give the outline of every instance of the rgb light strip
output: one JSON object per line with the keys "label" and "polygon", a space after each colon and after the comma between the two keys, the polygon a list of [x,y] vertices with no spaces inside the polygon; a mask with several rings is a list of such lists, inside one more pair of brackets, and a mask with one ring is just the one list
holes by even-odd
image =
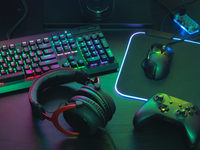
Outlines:
{"label": "rgb light strip", "polygon": [[[135,32],[137,33],[133,33],[129,39],[129,40],[125,53],[124,57],[121,64],[120,68],[115,84],[115,90],[117,94],[121,96],[126,98],[131,99],[142,101],[146,101],[149,99],[145,98],[134,96],[129,95],[121,93],[118,89],[117,86],[119,78],[121,74],[122,69],[126,58],[127,54],[128,53],[130,44],[134,36],[142,34],[146,34],[146,32]],[[184,42],[192,43],[195,44],[199,44],[200,46],[200,42],[193,41],[191,40],[186,40],[185,38]],[[174,37],[171,39],[178,41],[182,40],[182,39]]]}
{"label": "rgb light strip", "polygon": [[117,77],[115,85],[115,89],[116,93],[123,97],[127,98],[132,99],[143,101],[147,101],[147,99],[146,98],[142,98],[134,96],[127,95],[120,92],[117,88],[118,81],[123,67],[125,61],[129,48],[131,42],[133,37],[140,34],[147,34],[144,32],[135,32],[137,33],[133,33],[130,38],[127,46],[123,60],[120,68],[119,73]]}

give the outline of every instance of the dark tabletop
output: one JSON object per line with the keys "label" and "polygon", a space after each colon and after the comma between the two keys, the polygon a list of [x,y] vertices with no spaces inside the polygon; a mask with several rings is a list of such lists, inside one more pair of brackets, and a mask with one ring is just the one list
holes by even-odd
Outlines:
{"label": "dark tabletop", "polygon": [[[180,130],[172,125],[161,121],[151,122],[143,126],[142,130],[135,132],[132,122],[134,114],[137,110],[144,102],[133,100],[131,100],[118,96],[114,90],[115,81],[118,73],[107,74],[99,77],[103,90],[109,93],[113,98],[116,105],[116,111],[113,117],[104,130],[99,131],[94,137],[82,138],[84,137],[77,138],[69,137],[61,133],[54,128],[53,124],[46,120],[42,121],[33,119],[31,109],[28,98],[27,91],[16,92],[2,96],[0,99],[0,145],[2,149],[9,150],[13,149],[20,150],[40,150],[60,150],[68,149],[72,150],[85,149],[90,150],[97,149],[101,150],[106,149],[110,150],[114,149],[137,150],[143,150],[150,149],[155,150],[166,149],[180,149],[185,150],[186,148],[184,134],[183,130]],[[127,42],[131,34],[137,30],[105,30],[104,33],[119,64],[121,63],[123,57]],[[59,94],[59,92],[55,90],[55,94]]]}

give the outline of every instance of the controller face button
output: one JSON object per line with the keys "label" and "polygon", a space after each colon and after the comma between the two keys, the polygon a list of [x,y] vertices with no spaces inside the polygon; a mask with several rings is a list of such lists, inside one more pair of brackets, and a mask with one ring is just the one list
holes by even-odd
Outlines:
{"label": "controller face button", "polygon": [[182,106],[182,104],[179,104],[180,109]]}
{"label": "controller face button", "polygon": [[190,111],[190,107],[188,106],[187,105],[185,109],[188,111]]}

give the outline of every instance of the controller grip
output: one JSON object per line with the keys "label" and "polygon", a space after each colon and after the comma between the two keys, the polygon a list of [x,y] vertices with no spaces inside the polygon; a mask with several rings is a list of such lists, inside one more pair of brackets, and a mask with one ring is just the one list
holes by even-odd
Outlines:
{"label": "controller grip", "polygon": [[146,110],[141,108],[141,109],[138,110],[135,115],[133,119],[133,124],[136,129],[142,124],[152,118],[155,114],[155,113],[149,110]]}
{"label": "controller grip", "polygon": [[190,148],[193,148],[197,145],[199,137],[198,138],[199,134],[198,136],[199,131],[199,127],[198,127],[200,124],[195,123],[191,122],[193,123],[189,122],[187,122],[185,125],[185,129],[188,139],[188,141]]}

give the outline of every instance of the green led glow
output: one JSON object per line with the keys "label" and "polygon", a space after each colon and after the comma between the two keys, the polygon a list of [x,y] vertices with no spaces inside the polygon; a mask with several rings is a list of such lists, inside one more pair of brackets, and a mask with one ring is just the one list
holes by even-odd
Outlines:
{"label": "green led glow", "polygon": [[78,67],[81,69],[85,68],[85,66],[80,66],[82,67]]}
{"label": "green led glow", "polygon": [[77,51],[78,49],[82,57],[86,63],[87,66],[88,64],[88,63],[83,55],[83,54],[79,46],[78,40],[77,42],[76,40],[77,47]]}
{"label": "green led glow", "polygon": [[191,131],[186,127],[186,128],[188,135],[189,136],[191,141],[195,141],[196,137],[195,138],[195,134],[191,133],[193,132]]}

